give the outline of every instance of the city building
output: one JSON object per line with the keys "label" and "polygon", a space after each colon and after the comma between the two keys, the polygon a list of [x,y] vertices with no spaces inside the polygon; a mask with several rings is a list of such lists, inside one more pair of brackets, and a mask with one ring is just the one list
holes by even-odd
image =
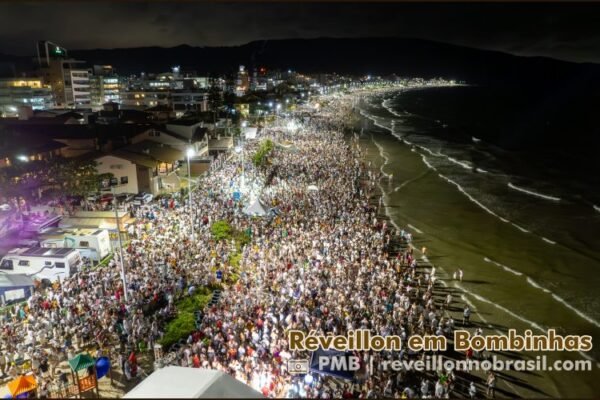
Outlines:
{"label": "city building", "polygon": [[209,106],[208,103],[208,93],[206,90],[188,89],[186,90],[175,90],[170,92],[170,100],[169,102],[178,117],[183,115],[187,111],[196,111],[203,112],[208,111]]}
{"label": "city building", "polygon": [[118,182],[114,187],[115,193],[131,193],[148,192],[156,195],[162,192],[178,190],[180,186],[179,178],[175,172],[179,166],[181,160],[185,159],[184,152],[164,144],[146,140],[113,151],[105,155],[101,155],[95,159],[97,163],[97,170],[99,174],[112,173]]}
{"label": "city building", "polygon": [[37,46],[38,54],[37,56],[38,66],[45,85],[51,85],[56,106],[60,108],[76,108],[80,107],[85,108],[91,106],[90,78],[91,70],[85,67],[86,62],[67,58],[67,51],[59,46],[47,41],[40,41]]}
{"label": "city building", "polygon": [[111,102],[120,103],[120,94],[122,82],[120,77],[115,72],[111,65],[95,65],[93,68],[93,74],[90,78],[90,94],[92,106],[97,109],[106,103]]}
{"label": "city building", "polygon": [[235,92],[236,96],[240,97],[245,95],[248,91],[250,87],[249,82],[249,77],[248,73],[243,65],[240,64],[235,85]]}
{"label": "city building", "polygon": [[159,105],[169,105],[169,90],[157,90],[151,91],[141,89],[143,90],[129,90],[120,93],[120,101],[121,109],[131,109],[142,110]]}
{"label": "city building", "polygon": [[38,77],[24,78],[0,78],[0,117],[19,117],[19,108],[22,106],[28,106],[33,110],[38,110],[50,108],[54,107],[53,95],[52,90],[49,85],[44,84],[43,80]]}

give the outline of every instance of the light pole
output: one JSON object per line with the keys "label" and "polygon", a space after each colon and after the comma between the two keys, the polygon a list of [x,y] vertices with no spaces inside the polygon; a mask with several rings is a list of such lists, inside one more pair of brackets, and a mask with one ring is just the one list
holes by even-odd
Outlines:
{"label": "light pole", "polygon": [[[242,169],[241,184],[241,188],[242,192],[244,191],[245,187],[245,163],[244,142],[245,132],[246,131],[242,130],[241,135],[241,149],[238,151],[241,151],[242,157]],[[246,128],[248,122],[244,121],[243,121],[241,126],[243,127],[241,128]]]}
{"label": "light pole", "polygon": [[113,196],[113,202],[114,206],[116,223],[117,231],[119,246],[119,250],[121,262],[121,272],[124,292],[124,296],[125,302],[128,302],[127,281],[126,277],[125,264],[125,260],[123,254],[123,245],[121,236],[120,223],[118,212],[118,206],[116,194],[113,187],[111,187],[111,192]]}
{"label": "light pole", "polygon": [[193,243],[195,241],[194,230],[194,216],[192,206],[192,193],[191,195],[192,190],[191,171],[190,162],[190,158],[194,156],[195,152],[193,148],[188,148],[186,153],[187,157],[188,171],[188,186],[189,204],[189,208],[191,219],[191,238]]}

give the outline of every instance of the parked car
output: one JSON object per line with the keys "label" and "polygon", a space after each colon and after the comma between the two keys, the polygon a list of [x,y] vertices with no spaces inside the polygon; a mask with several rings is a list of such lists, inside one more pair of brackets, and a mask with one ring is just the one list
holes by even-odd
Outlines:
{"label": "parked car", "polygon": [[121,193],[116,195],[117,200],[120,204],[123,203],[127,203],[133,200],[136,196],[135,194],[127,193]]}
{"label": "parked car", "polygon": [[140,205],[149,203],[153,199],[153,195],[149,193],[142,192],[135,196],[134,201],[133,200],[134,205]]}
{"label": "parked car", "polygon": [[106,193],[101,195],[99,200],[101,204],[111,203],[112,202],[114,197],[112,193]]}
{"label": "parked car", "polygon": [[91,202],[95,202],[100,198],[100,194],[91,194],[86,197],[87,201]]}
{"label": "parked car", "polygon": [[11,208],[9,204],[1,204],[0,207],[0,211],[10,211]]}

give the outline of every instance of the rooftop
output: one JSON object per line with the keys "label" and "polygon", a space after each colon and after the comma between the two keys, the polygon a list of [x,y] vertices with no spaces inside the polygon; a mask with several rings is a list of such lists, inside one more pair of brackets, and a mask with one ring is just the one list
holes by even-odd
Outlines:
{"label": "rooftop", "polygon": [[72,253],[77,251],[76,249],[68,248],[51,248],[33,247],[31,248],[20,248],[12,249],[9,253],[9,255],[30,256],[57,258],[63,258]]}
{"label": "rooftop", "polygon": [[148,140],[146,140],[139,143],[120,148],[107,153],[96,153],[95,158],[100,158],[104,156],[112,156],[124,159],[141,166],[149,168],[154,168],[161,163],[173,163],[184,158],[183,152],[170,146],[160,143],[155,142]]}
{"label": "rooftop", "polygon": [[74,236],[94,236],[99,234],[103,232],[103,229],[87,228],[51,228],[41,232],[41,235],[45,237],[54,237],[67,235]]}
{"label": "rooftop", "polygon": [[21,139],[23,143],[30,144],[32,140],[65,139],[85,139],[119,137],[132,137],[150,128],[151,124],[125,124],[121,123],[108,125],[100,124],[75,124],[37,123],[33,124],[26,121],[4,121],[0,119],[0,131],[10,135],[17,140]]}
{"label": "rooftop", "polygon": [[192,126],[198,124],[199,124],[203,121],[193,118],[195,119],[179,119],[171,120],[167,122],[167,125],[188,126]]}

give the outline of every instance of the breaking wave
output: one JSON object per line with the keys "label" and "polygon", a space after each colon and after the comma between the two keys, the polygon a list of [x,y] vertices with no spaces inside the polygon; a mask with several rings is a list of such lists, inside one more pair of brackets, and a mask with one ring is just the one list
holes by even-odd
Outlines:
{"label": "breaking wave", "polygon": [[513,189],[530,195],[548,200],[555,201],[557,202],[561,200],[560,198],[539,193],[523,188],[517,186],[509,182],[507,186]]}
{"label": "breaking wave", "polygon": [[441,174],[438,174],[441,178],[452,184],[457,187],[457,189],[463,193],[465,195],[474,203],[490,214],[498,218],[503,222],[507,223],[510,222],[510,221],[502,217],[484,205],[464,190],[463,187],[454,181]]}

